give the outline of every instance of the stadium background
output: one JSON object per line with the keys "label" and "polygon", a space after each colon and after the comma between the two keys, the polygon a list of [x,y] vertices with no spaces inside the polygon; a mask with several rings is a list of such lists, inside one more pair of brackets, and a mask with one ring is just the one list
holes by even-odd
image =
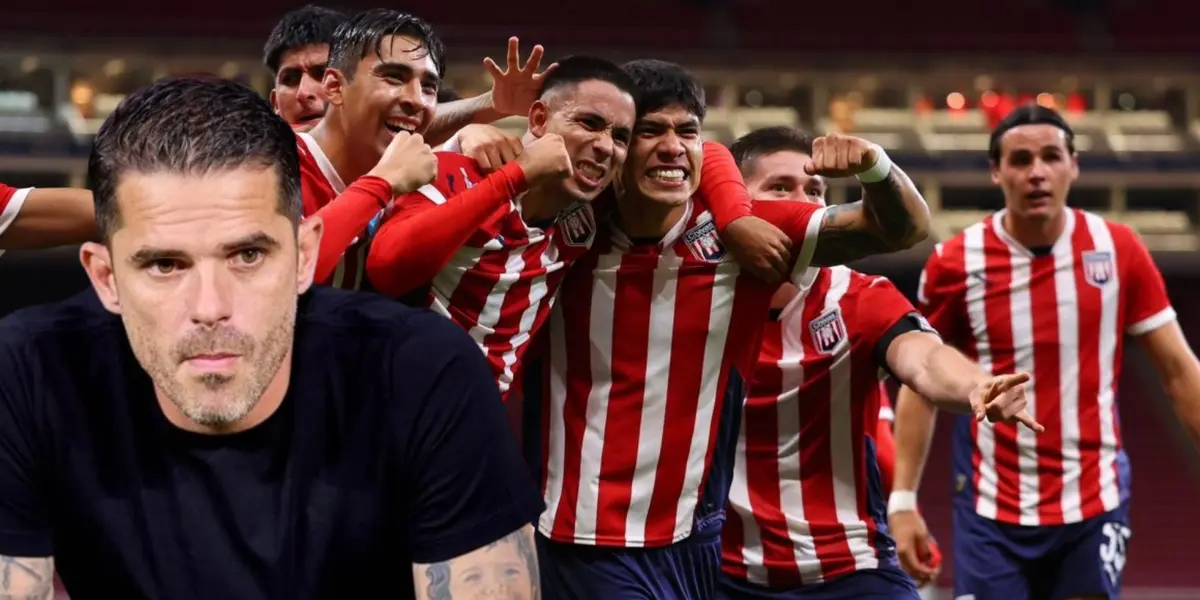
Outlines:
{"label": "stadium background", "polygon": [[[709,94],[708,136],[727,142],[759,125],[796,124],[815,132],[844,131],[881,143],[918,183],[935,213],[936,238],[943,239],[1001,205],[1001,197],[989,184],[985,152],[988,128],[1016,103],[1031,100],[1061,109],[1076,129],[1083,173],[1070,202],[1134,226],[1154,253],[1189,339],[1200,339],[1200,69],[1193,58],[1200,49],[1200,3],[1166,0],[928,0],[912,4],[867,0],[822,3],[787,0],[609,0],[601,4],[540,0],[481,4],[411,0],[404,7],[433,22],[449,45],[448,83],[465,96],[490,86],[479,61],[486,55],[501,56],[507,36],[546,45],[550,57],[591,51],[617,59],[651,56],[679,61],[699,73]],[[162,75],[210,73],[233,77],[266,93],[272,81],[260,62],[262,44],[278,16],[300,4],[289,0],[215,0],[167,5],[149,0],[59,0],[52,3],[12,3],[0,15],[0,181],[19,186],[82,186],[90,137],[122,96]],[[1200,470],[1147,359],[1131,344],[1120,384],[1120,413],[1126,445],[1134,463],[1133,543],[1125,574],[1126,598],[1200,598],[1200,572],[1194,567],[1195,541],[1200,535]],[[60,298],[87,285],[71,247],[44,252],[11,252],[0,257],[0,315],[22,305]],[[922,492],[923,509],[933,532],[948,545],[952,488],[947,435],[939,435]],[[911,295],[930,245],[864,263],[862,270],[886,274]],[[370,0],[345,0],[330,5],[351,10],[378,5]],[[834,186],[831,201],[854,200],[855,189]],[[949,563],[939,583],[949,585]],[[520,130],[521,118],[503,123]]]}

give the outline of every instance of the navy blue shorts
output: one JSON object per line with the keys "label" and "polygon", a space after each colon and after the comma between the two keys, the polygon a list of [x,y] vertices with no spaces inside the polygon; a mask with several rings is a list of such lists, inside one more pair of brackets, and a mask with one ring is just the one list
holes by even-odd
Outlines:
{"label": "navy blue shorts", "polygon": [[1129,504],[1127,499],[1117,509],[1091,519],[1066,525],[1037,527],[1005,524],[979,516],[966,503],[956,503],[953,520],[953,538],[955,597],[973,600],[1060,600],[1083,596],[1100,596],[1114,600],[1118,598],[1128,542],[1131,535],[1128,519]]}
{"label": "navy blue shorts", "polygon": [[717,579],[721,562],[721,531],[725,516],[719,514],[701,520],[690,537],[668,547],[656,548],[611,548],[570,544],[555,542],[539,534],[537,538],[543,597],[555,600],[713,600],[716,596]]}
{"label": "navy blue shorts", "polygon": [[874,569],[861,570],[824,583],[815,584],[784,590],[772,590],[722,574],[720,578],[719,595],[720,600],[832,600],[853,599],[882,600],[919,600],[920,596],[911,578],[897,566],[892,565]]}

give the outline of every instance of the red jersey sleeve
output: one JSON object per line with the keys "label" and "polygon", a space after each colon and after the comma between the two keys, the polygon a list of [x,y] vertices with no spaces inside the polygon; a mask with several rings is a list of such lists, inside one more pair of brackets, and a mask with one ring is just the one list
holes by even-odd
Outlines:
{"label": "red jersey sleeve", "polygon": [[392,186],[380,177],[364,176],[357,180],[331,202],[318,210],[314,215],[322,219],[323,230],[314,281],[327,282],[333,274],[346,251],[359,237],[364,235],[371,220],[386,207],[391,198]]}
{"label": "red jersey sleeve", "polygon": [[966,291],[965,274],[953,266],[954,260],[953,254],[956,250],[961,255],[961,244],[957,244],[952,247],[946,244],[938,244],[928,259],[919,279],[917,294],[918,306],[933,328],[937,330],[946,341],[953,343],[960,341],[960,327],[965,317],[964,296]]}
{"label": "red jersey sleeve", "polygon": [[788,235],[793,244],[793,262],[790,280],[800,286],[802,278],[810,266],[814,255],[824,213],[826,208],[814,203],[797,201],[755,201],[752,206],[752,214],[774,225]]}
{"label": "red jersey sleeve", "polygon": [[372,285],[382,294],[397,298],[431,281],[476,231],[489,226],[511,210],[512,201],[527,189],[528,185],[523,171],[517,163],[511,163],[485,177],[475,160],[465,156],[451,153],[438,153],[438,174],[433,184],[397,198],[372,241],[366,264],[367,274]]}
{"label": "red jersey sleeve", "polygon": [[1145,246],[1133,230],[1123,225],[1108,224],[1112,231],[1122,273],[1121,290],[1123,297],[1125,330],[1130,335],[1136,336],[1145,334],[1175,320],[1176,315],[1166,291],[1164,279]]}
{"label": "red jersey sleeve", "polygon": [[711,213],[718,232],[723,232],[728,224],[737,219],[752,214],[752,205],[750,196],[741,173],[731,152],[722,144],[706,140],[703,144],[703,159],[697,197],[701,205]]}
{"label": "red jersey sleeve", "polygon": [[858,328],[871,342],[871,348],[875,347],[888,331],[906,316],[918,311],[903,294],[885,277],[865,275],[856,273],[854,285],[858,287],[855,300],[857,304],[855,312]]}

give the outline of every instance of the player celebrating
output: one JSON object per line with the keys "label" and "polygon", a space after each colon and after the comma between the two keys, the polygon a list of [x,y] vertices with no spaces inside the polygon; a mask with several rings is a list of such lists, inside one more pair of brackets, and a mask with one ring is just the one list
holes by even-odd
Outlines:
{"label": "player celebrating", "polygon": [[[565,270],[593,244],[597,224],[611,205],[611,198],[597,198],[606,190],[625,159],[636,111],[634,84],[618,66],[606,60],[581,56],[561,60],[556,70],[545,78],[540,97],[530,108],[527,147],[519,159],[485,178],[474,160],[458,155],[440,153],[438,182],[397,201],[395,212],[379,229],[367,264],[372,285],[383,293],[399,298],[415,290],[425,293],[428,305],[467,328],[487,355],[503,392],[509,392],[530,341],[548,315]],[[753,219],[740,219],[746,209],[737,198],[715,207],[719,229],[738,218],[727,230],[751,234],[747,246],[766,240],[766,253],[787,251],[757,230]],[[721,177],[713,177],[712,186],[723,185]]]}
{"label": "player celebrating", "polygon": [[90,191],[67,188],[16,188],[0,183],[0,255],[7,249],[37,249],[84,242],[95,238],[94,210]]}
{"label": "player celebrating", "polygon": [[[798,285],[785,284],[776,292],[742,418],[728,507],[734,516],[724,529],[722,596],[730,598],[918,598],[914,585],[898,566],[886,529],[874,434],[882,401],[877,375],[881,368],[960,412],[996,420],[1019,420],[1033,425],[1023,410],[1022,384],[1029,376],[988,377],[953,348],[944,345],[921,316],[888,280],[839,267],[809,269]],[[824,204],[825,184],[813,156],[822,150],[795,128],[779,127],[754,131],[731,147],[755,199]]]}
{"label": "player celebrating", "polygon": [[88,164],[102,243],[86,243],[79,256],[94,288],[62,303],[19,311],[0,324],[0,598],[52,598],[51,576],[57,566],[68,589],[81,597],[148,598],[367,598],[383,585],[404,598],[439,599],[447,588],[460,593],[505,589],[507,598],[539,598],[531,525],[542,505],[508,428],[490,373],[467,336],[445,320],[372,295],[310,288],[321,228],[319,219],[301,223],[299,164],[292,131],[255,91],[222,79],[168,79],[128,96],[99,130]]}
{"label": "player celebrating", "polygon": [[[720,535],[735,427],[742,400],[738,374],[750,372],[774,286],[748,275],[726,253],[710,217],[692,201],[700,171],[701,125],[705,112],[704,88],[681,67],[659,61],[636,61],[625,66],[639,85],[639,116],[623,175],[617,213],[598,230],[593,251],[569,273],[551,320],[543,429],[545,511],[538,526],[545,590],[559,598],[709,598],[715,593],[720,560]],[[790,271],[798,278],[811,263],[839,262],[880,249],[905,248],[923,239],[928,222],[928,209],[913,185],[882,151],[853,138],[829,137],[814,158],[822,170],[835,176],[858,176],[868,184],[865,202],[834,211],[809,203],[756,202],[753,214],[781,226],[798,250]]]}
{"label": "player celebrating", "polygon": [[[1117,598],[1131,529],[1128,520],[1129,468],[1119,435],[1115,397],[1125,333],[1135,336],[1154,360],[1179,413],[1193,438],[1200,442],[1200,366],[1181,333],[1161,277],[1145,247],[1130,228],[1065,205],[1070,187],[1079,174],[1072,130],[1057,112],[1035,104],[1012,111],[992,132],[989,149],[992,179],[1004,193],[1006,208],[939,245],[924,269],[919,290],[920,306],[945,339],[963,349],[991,373],[1032,372],[1028,409],[1047,429],[1040,435],[1005,424],[991,425],[964,419],[955,428],[954,472],[956,481],[954,545],[955,589],[958,596],[971,595],[978,600],[1038,598]],[[889,502],[890,519],[902,556],[920,553],[925,525],[911,508],[933,427],[933,410],[906,389],[898,399],[896,487]]]}

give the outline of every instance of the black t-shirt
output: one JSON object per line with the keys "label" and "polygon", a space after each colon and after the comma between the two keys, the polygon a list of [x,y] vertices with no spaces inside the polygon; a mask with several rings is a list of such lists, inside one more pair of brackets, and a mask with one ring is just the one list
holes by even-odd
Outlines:
{"label": "black t-shirt", "polygon": [[261,425],[236,435],[212,436],[187,432],[170,424],[157,403],[150,380],[135,359],[120,320],[104,310],[91,290],[60,304],[19,311],[0,322],[0,556],[52,556],[73,599],[297,599],[373,597],[379,589],[399,598],[413,598],[412,563],[441,562],[488,544],[536,520],[544,504],[521,458],[496,386],[480,350],[462,330],[445,318],[372,295],[317,289],[301,297],[290,388],[280,409]]}

